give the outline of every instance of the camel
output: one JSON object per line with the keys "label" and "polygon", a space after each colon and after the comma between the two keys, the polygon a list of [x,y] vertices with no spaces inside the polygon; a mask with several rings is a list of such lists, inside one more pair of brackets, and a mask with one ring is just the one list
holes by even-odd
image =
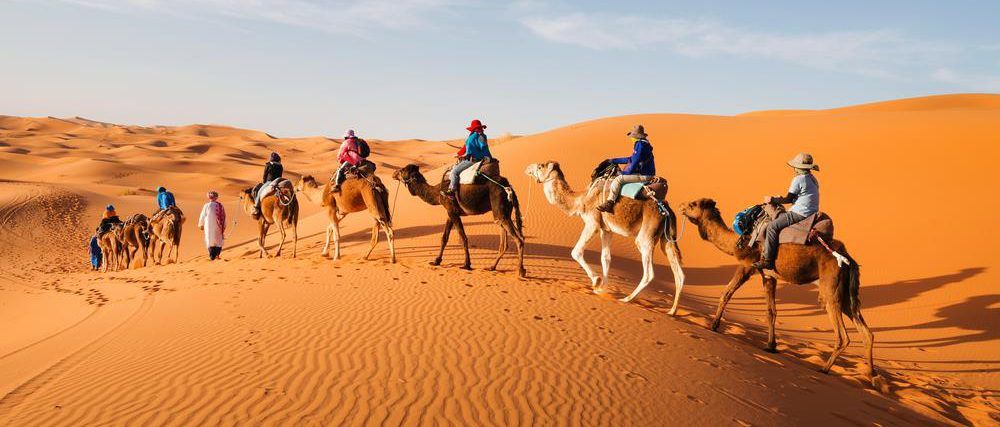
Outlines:
{"label": "camel", "polygon": [[120,238],[122,246],[122,251],[125,258],[125,269],[131,267],[132,261],[140,252],[142,256],[142,262],[141,266],[145,267],[148,259],[149,235],[149,225],[147,217],[142,214],[135,214],[124,222]]}
{"label": "camel", "polygon": [[[777,315],[775,298],[777,278],[796,284],[817,283],[820,301],[824,306],[833,325],[837,344],[820,372],[828,373],[838,357],[849,345],[850,341],[843,318],[844,313],[850,318],[861,333],[865,342],[868,367],[867,373],[874,387],[878,388],[876,371],[873,362],[873,335],[861,314],[859,297],[860,277],[859,266],[847,253],[845,245],[834,239],[829,245],[831,249],[843,255],[848,262],[842,266],[830,252],[820,245],[780,244],[775,264],[776,271],[767,270],[760,273],[767,299],[768,330],[768,341],[765,351],[776,352],[775,320]],[[720,298],[716,313],[710,327],[714,331],[718,329],[725,307],[733,295],[757,270],[751,265],[760,258],[759,244],[749,248],[738,244],[740,237],[725,224],[714,200],[702,198],[682,206],[682,214],[697,226],[702,239],[710,242],[725,253],[736,258],[738,263],[736,271]]]}
{"label": "camel", "polygon": [[340,240],[339,222],[350,213],[367,211],[374,220],[371,236],[371,243],[368,251],[363,258],[367,260],[378,242],[380,228],[384,232],[388,241],[391,262],[396,263],[391,215],[389,211],[388,192],[379,178],[373,175],[370,183],[367,179],[348,179],[344,181],[339,192],[332,192],[330,182],[322,186],[311,176],[304,176],[296,183],[296,191],[302,194],[306,199],[326,207],[329,221],[326,231],[326,241],[322,251],[322,255],[328,254],[332,234],[334,245],[333,260],[340,259]]}
{"label": "camel", "polygon": [[[148,228],[151,238],[155,237],[156,241],[151,240],[150,245],[150,253],[149,257],[155,259],[158,264],[163,264],[164,251],[167,250],[166,257],[169,263],[173,253],[175,263],[179,261],[179,248],[182,230],[183,225],[186,219],[182,211],[176,206],[172,206],[162,213],[154,216],[150,219]],[[157,258],[156,249],[159,245],[159,255]]]}
{"label": "camel", "polygon": [[[523,261],[525,240],[523,232],[523,222],[516,193],[511,190],[509,196],[505,189],[494,183],[462,185],[459,187],[461,206],[457,205],[454,200],[441,193],[442,188],[441,183],[431,186],[415,164],[409,164],[394,173],[392,178],[403,183],[411,195],[418,197],[426,203],[443,207],[448,215],[441,241],[439,254],[430,264],[437,266],[441,264],[444,250],[447,244],[452,228],[456,228],[462,241],[465,259],[462,269],[471,270],[471,263],[467,237],[462,220],[463,216],[481,215],[490,212],[501,229],[498,253],[492,265],[486,269],[494,272],[508,247],[508,235],[513,237],[518,253],[518,276],[524,278],[526,274]],[[506,187],[510,186],[508,179],[500,177],[497,181]]]}
{"label": "camel", "polygon": [[119,233],[123,226],[119,223],[113,223],[109,230],[98,235],[98,243],[101,249],[103,269],[104,272],[113,271],[118,271],[121,267],[119,258],[122,252],[122,243],[120,239]]}
{"label": "camel", "polygon": [[[674,277],[676,290],[673,302],[668,314],[672,316],[677,312],[685,278],[681,263],[681,255],[677,242],[677,230],[676,217],[665,200],[663,202],[669,214],[661,215],[654,200],[639,201],[623,197],[619,201],[613,213],[602,213],[595,208],[605,201],[602,191],[606,178],[596,178],[586,193],[576,193],[570,187],[558,162],[550,161],[527,166],[525,173],[544,186],[544,193],[548,201],[570,216],[578,216],[584,221],[584,228],[570,256],[579,263],[590,279],[593,292],[599,294],[607,291],[603,288],[607,285],[611,258],[611,243],[612,233],[633,238],[641,256],[643,275],[633,292],[619,301],[630,302],[654,279],[653,256],[657,244],[667,257]],[[598,233],[600,237],[602,274],[597,276],[583,257],[587,243]]]}
{"label": "camel", "polygon": [[[299,213],[299,206],[294,187],[290,180],[281,180],[275,186],[275,191],[261,200],[260,207],[260,213],[257,217],[259,234],[258,243],[261,258],[271,257],[264,245],[268,230],[273,225],[277,225],[281,236],[281,240],[273,256],[280,256],[286,237],[286,225],[292,227],[293,241],[293,259],[297,254],[297,225]],[[254,204],[253,187],[241,191],[240,204],[246,214],[253,216]]]}

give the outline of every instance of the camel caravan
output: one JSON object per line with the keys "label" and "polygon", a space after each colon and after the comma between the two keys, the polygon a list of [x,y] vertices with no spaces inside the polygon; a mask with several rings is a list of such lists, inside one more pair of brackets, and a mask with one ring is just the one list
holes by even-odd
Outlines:
{"label": "camel caravan", "polygon": [[[737,213],[730,228],[712,199],[704,198],[679,205],[681,216],[696,227],[700,237],[734,258],[737,269],[719,299],[710,330],[717,331],[731,296],[755,274],[761,278],[766,296],[768,338],[764,350],[775,353],[776,290],[778,278],[793,284],[817,283],[820,298],[834,329],[836,345],[821,370],[827,373],[851,341],[843,318],[845,314],[863,335],[868,376],[875,388],[885,388],[873,364],[873,334],[862,316],[860,298],[860,268],[841,241],[834,239],[832,218],[819,210],[819,183],[813,172],[820,170],[810,155],[803,152],[787,163],[796,172],[788,191]],[[637,124],[626,134],[633,147],[630,156],[602,160],[592,172],[586,190],[573,191],[558,161],[528,164],[524,173],[543,188],[545,199],[567,215],[579,217],[583,223],[581,234],[569,255],[582,267],[593,293],[608,293],[612,235],[632,238],[640,255],[642,276],[631,292],[619,300],[626,303],[635,299],[654,279],[654,257],[657,251],[664,253],[672,272],[675,290],[668,315],[676,316],[685,281],[679,244],[678,218],[667,200],[668,181],[657,174],[652,146],[643,126]],[[326,183],[306,174],[294,182],[284,177],[280,156],[273,152],[265,165],[262,182],[239,193],[240,208],[257,222],[259,257],[280,256],[290,229],[293,259],[297,254],[299,195],[325,209],[328,221],[322,255],[341,259],[340,223],[349,213],[366,212],[372,221],[370,244],[364,257],[367,261],[384,233],[387,241],[390,262],[396,263],[395,241],[389,192],[376,172],[368,143],[348,129],[337,153],[339,166]],[[499,248],[487,270],[494,271],[506,253],[511,238],[517,250],[518,277],[526,278],[524,225],[518,197],[508,179],[500,174],[500,162],[490,152],[484,124],[474,119],[466,129],[469,133],[453,164],[432,184],[415,163],[395,170],[391,177],[404,186],[410,195],[444,210],[446,217],[439,250],[430,265],[440,266],[452,231],[457,230],[465,256],[459,268],[471,270],[471,257],[463,217],[491,214],[499,229]],[[154,262],[177,262],[184,216],[171,193],[161,186],[157,191],[158,210],[151,215],[135,214],[121,221],[110,204],[90,245],[94,270],[114,271]],[[199,228],[205,230],[210,259],[219,258],[225,233],[225,213],[213,190],[199,218]],[[586,245],[597,235],[600,239],[600,275],[584,259]],[[276,227],[281,238],[273,255],[266,250],[265,239],[271,227]]]}

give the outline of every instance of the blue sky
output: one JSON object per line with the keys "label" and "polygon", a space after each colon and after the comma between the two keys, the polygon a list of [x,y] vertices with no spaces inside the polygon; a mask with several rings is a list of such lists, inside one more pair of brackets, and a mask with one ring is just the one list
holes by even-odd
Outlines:
{"label": "blue sky", "polygon": [[0,0],[0,39],[4,40],[0,66],[0,115],[73,116],[130,124],[220,123],[263,130],[279,136],[338,135],[349,126],[372,138],[460,138],[469,119],[482,118],[493,132],[532,133],[593,118],[634,113],[671,112],[727,114],[770,108],[823,108],[895,98],[957,92],[1000,92],[1000,2],[992,1],[683,1],[527,1],[497,2],[466,0]]}

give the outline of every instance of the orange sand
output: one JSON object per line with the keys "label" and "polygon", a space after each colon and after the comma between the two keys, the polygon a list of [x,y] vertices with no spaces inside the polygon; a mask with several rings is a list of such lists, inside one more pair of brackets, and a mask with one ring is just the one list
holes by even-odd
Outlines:
{"label": "orange sand", "polygon": [[[437,249],[444,214],[399,189],[395,221],[399,264],[388,264],[383,242],[374,261],[361,261],[371,223],[364,213],[350,215],[342,224],[344,259],[335,262],[320,256],[325,215],[304,199],[298,259],[256,259],[254,225],[235,205],[237,191],[258,179],[268,151],[280,151],[291,174],[330,175],[337,142],[323,138],[276,139],[262,132],[206,125],[146,128],[73,119],[0,117],[0,329],[0,423],[23,425],[270,423],[324,424],[361,423],[412,424],[448,420],[465,424],[563,423],[604,425],[842,423],[894,425],[939,423],[988,425],[998,423],[998,268],[995,188],[1000,182],[994,167],[1000,145],[1000,95],[948,95],[813,111],[771,111],[730,117],[660,114],[601,119],[493,144],[521,199],[528,237],[528,280],[516,280],[512,254],[496,273],[456,270],[461,255],[454,236],[442,269],[428,266]],[[686,226],[681,242],[688,282],[678,318],[665,316],[674,287],[664,259],[657,257],[657,280],[631,305],[612,299],[631,290],[641,273],[632,242],[614,239],[614,292],[607,297],[590,294],[583,272],[568,256],[582,225],[551,206],[521,172],[528,163],[558,159],[574,187],[583,187],[591,167],[603,157],[628,154],[624,132],[635,122],[644,123],[655,146],[659,173],[670,180],[673,205],[699,197],[715,197],[725,217],[786,187],[791,174],[783,162],[799,151],[811,151],[820,163],[824,210],[836,218],[838,234],[862,265],[862,305],[876,336],[876,362],[892,388],[885,396],[872,391],[860,375],[859,336],[830,376],[815,372],[833,342],[827,319],[818,306],[814,286],[779,285],[779,355],[762,352],[764,306],[758,278],[737,292],[718,335],[703,327],[733,269],[732,261]],[[156,186],[170,187],[189,218],[178,264],[106,274],[87,272],[85,242],[106,203],[114,203],[121,215],[152,211]],[[458,142],[408,141],[373,142],[381,176],[393,192],[392,169],[416,162],[432,180],[449,160]],[[207,189],[219,190],[231,218],[239,220],[220,262],[208,263],[195,219]],[[475,266],[484,266],[497,246],[496,226],[486,216],[468,219]]]}

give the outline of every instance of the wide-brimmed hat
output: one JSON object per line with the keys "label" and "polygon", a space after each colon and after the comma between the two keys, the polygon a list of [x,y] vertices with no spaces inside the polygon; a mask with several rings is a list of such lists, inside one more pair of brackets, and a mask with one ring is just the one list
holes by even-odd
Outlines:
{"label": "wide-brimmed hat", "polygon": [[470,126],[466,128],[467,130],[471,131],[475,131],[487,128],[487,126],[483,125],[481,121],[479,119],[475,119],[471,121]]}
{"label": "wide-brimmed hat", "polygon": [[788,165],[792,167],[797,169],[808,170],[814,170],[819,171],[819,165],[814,164],[814,160],[811,154],[802,152],[798,154],[792,159],[787,162]]}
{"label": "wide-brimmed hat", "polygon": [[352,138],[356,137],[356,135],[355,130],[351,129],[348,129],[345,133],[343,139]]}
{"label": "wide-brimmed hat", "polygon": [[648,135],[645,133],[643,125],[635,125],[630,132],[626,133],[629,137],[639,139],[645,139]]}

